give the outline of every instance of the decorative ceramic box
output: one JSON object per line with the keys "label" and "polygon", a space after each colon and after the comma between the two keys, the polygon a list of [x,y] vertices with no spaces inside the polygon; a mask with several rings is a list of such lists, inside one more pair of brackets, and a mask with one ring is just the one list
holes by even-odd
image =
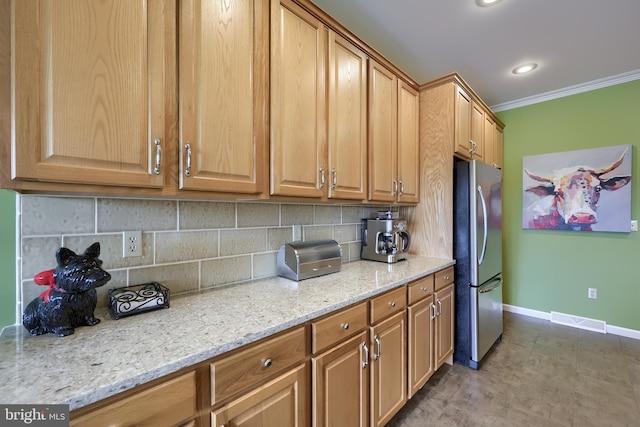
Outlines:
{"label": "decorative ceramic box", "polygon": [[148,283],[126,287],[117,288],[113,288],[108,291],[108,296],[109,306],[115,318],[116,319],[149,311],[165,308],[169,308],[170,298],[170,290],[164,286],[156,282]]}

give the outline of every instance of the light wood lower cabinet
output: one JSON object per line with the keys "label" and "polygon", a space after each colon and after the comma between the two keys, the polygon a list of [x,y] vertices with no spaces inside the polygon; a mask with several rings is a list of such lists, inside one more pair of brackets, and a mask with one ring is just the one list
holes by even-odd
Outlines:
{"label": "light wood lower cabinet", "polygon": [[406,383],[407,373],[406,318],[406,312],[404,310],[371,328],[371,350],[372,354],[371,369],[371,394],[372,416],[371,425],[376,427],[385,425],[405,404],[407,400],[407,387]]}
{"label": "light wood lower cabinet", "polygon": [[454,331],[454,286],[451,284],[441,290],[437,291],[434,295],[434,302],[437,310],[435,320],[435,339],[436,369],[446,362],[449,364],[453,363],[452,358],[454,347],[454,339],[453,335]]}
{"label": "light wood lower cabinet", "polygon": [[384,426],[444,362],[452,363],[454,306],[453,269],[449,268],[390,291],[229,353],[198,364],[185,373],[175,374],[71,413],[71,427],[108,425],[232,427],[301,427],[309,425],[316,427],[353,427]]}
{"label": "light wood lower cabinet", "polygon": [[219,409],[212,412],[211,419],[211,427],[302,427],[308,425],[307,419],[308,373],[306,364],[302,364],[260,387],[225,405]]}
{"label": "light wood lower cabinet", "polygon": [[116,401],[84,414],[80,411],[71,414],[70,426],[74,427],[127,426],[143,426],[154,427],[162,425],[168,426],[179,425],[189,425],[190,419],[197,414],[196,385],[196,371],[192,371],[161,383],[153,387],[144,389],[125,398]]}
{"label": "light wood lower cabinet", "polygon": [[357,335],[317,356],[312,358],[312,427],[328,427],[332,426],[349,427],[369,427],[369,389],[368,346],[367,331],[363,330]]}

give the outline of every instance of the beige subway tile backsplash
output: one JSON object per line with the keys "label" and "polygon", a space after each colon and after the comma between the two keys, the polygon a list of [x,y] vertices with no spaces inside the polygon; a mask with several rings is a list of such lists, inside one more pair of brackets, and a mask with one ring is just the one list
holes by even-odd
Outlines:
{"label": "beige subway tile backsplash", "polygon": [[[145,200],[99,197],[68,197],[25,195],[21,199],[21,297],[18,302],[18,310],[46,289],[33,283],[33,275],[56,266],[55,252],[63,245],[79,254],[96,241],[100,242],[103,267],[112,274],[112,280],[99,291],[99,307],[106,306],[106,295],[109,288],[127,286],[156,281],[170,288],[173,295],[228,284],[269,277],[276,275],[276,254],[281,246],[294,240],[294,230],[301,230],[302,240],[336,239],[343,249],[343,261],[359,259],[361,220],[378,208],[353,205],[321,205],[293,203],[171,200]],[[142,230],[142,257],[122,257],[123,237],[122,232],[128,230]]]}
{"label": "beige subway tile backsplash", "polygon": [[279,226],[280,216],[279,204],[264,203],[238,203],[237,208],[237,215],[238,227],[254,227]]}
{"label": "beige subway tile backsplash", "polygon": [[97,232],[103,232],[137,230],[147,231],[154,230],[177,230],[177,202],[170,200],[146,200],[124,199],[98,199]]}
{"label": "beige subway tile backsplash", "polygon": [[219,230],[207,231],[175,232],[160,232],[156,233],[155,241],[156,263],[165,263],[213,258],[218,256]]}
{"label": "beige subway tile backsplash", "polygon": [[74,233],[95,233],[95,199],[89,198],[55,197],[23,195],[22,200],[22,236],[43,235],[56,235]]}
{"label": "beige subway tile backsplash", "polygon": [[243,256],[214,259],[215,260],[202,261],[202,289],[206,288],[250,280],[252,267],[250,254]]}
{"label": "beige subway tile backsplash", "polygon": [[230,228],[235,228],[236,224],[236,202],[203,201],[179,201],[179,230],[213,229]]}

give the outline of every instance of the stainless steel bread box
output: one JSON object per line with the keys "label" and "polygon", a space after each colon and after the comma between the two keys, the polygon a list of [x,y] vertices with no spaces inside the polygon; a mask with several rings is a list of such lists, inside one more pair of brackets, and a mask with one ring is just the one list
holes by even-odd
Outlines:
{"label": "stainless steel bread box", "polygon": [[302,241],[289,243],[281,246],[277,255],[277,275],[298,281],[340,271],[342,262],[342,251],[336,240],[319,240],[315,241],[302,242]]}

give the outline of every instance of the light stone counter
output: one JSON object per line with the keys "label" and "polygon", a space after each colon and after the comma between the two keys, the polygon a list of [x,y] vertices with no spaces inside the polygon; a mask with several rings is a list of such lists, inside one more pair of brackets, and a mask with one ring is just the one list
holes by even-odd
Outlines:
{"label": "light stone counter", "polygon": [[391,265],[368,261],[359,261],[343,264],[341,272],[299,282],[277,277],[172,298],[170,308],[115,320],[105,311],[95,312],[102,321],[98,326],[77,328],[73,335],[61,339],[51,335],[31,337],[22,326],[5,328],[0,339],[0,404],[69,404],[71,411],[273,334],[394,288],[454,264],[454,260],[412,257],[406,261]]}

